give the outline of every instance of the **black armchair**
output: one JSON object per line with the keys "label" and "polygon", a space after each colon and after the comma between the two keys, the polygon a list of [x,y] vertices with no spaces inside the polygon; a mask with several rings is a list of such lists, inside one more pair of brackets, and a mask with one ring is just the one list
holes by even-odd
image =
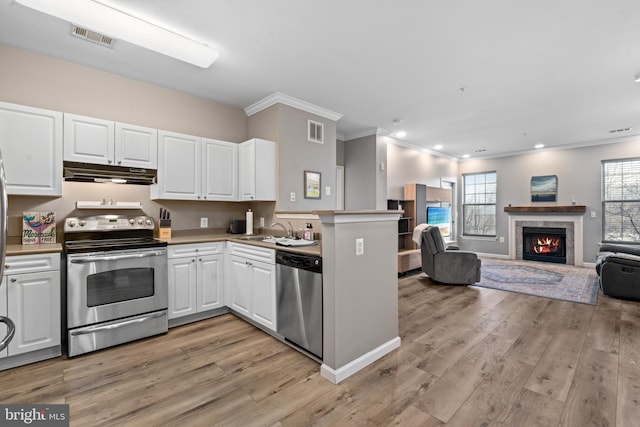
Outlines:
{"label": "black armchair", "polygon": [[640,300],[640,246],[613,244],[601,244],[599,248],[596,264],[596,271],[599,277],[599,284],[604,294],[609,296],[623,299]]}

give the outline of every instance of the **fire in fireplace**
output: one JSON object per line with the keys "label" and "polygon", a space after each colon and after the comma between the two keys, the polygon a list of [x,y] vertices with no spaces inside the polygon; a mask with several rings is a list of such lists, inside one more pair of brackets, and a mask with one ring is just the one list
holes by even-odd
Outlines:
{"label": "fire in fireplace", "polygon": [[548,262],[561,263],[566,263],[566,228],[540,227],[523,227],[523,259],[527,260]]}

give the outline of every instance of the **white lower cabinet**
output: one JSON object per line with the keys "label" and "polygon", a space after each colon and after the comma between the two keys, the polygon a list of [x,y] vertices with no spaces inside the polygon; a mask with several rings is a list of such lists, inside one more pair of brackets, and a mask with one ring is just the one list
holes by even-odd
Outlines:
{"label": "white lower cabinet", "polygon": [[174,245],[169,247],[168,254],[169,319],[181,317],[205,311],[223,307],[223,288],[224,242],[215,242],[211,243]]}
{"label": "white lower cabinet", "polygon": [[[0,314],[6,315],[15,323],[16,331],[13,339],[5,351],[3,356],[12,356],[61,345],[60,308],[60,254],[43,254],[6,257],[5,270],[0,289]],[[3,325],[0,334],[3,338],[6,331]]]}
{"label": "white lower cabinet", "polygon": [[230,293],[228,303],[231,309],[274,331],[277,329],[276,320],[275,258],[274,250],[229,242],[228,247],[230,256],[229,269],[229,289]]}

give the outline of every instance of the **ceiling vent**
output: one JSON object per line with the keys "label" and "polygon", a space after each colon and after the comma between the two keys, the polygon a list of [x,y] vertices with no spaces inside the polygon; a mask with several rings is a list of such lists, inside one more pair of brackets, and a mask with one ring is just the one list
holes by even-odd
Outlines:
{"label": "ceiling vent", "polygon": [[112,48],[114,43],[115,43],[115,39],[112,38],[91,30],[75,25],[73,25],[72,35],[77,37],[103,46]]}

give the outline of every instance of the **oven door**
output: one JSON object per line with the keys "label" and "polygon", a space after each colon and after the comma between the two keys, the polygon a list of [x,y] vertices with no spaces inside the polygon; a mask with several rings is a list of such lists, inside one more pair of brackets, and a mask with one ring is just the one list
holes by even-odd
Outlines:
{"label": "oven door", "polygon": [[70,254],[67,258],[67,328],[69,329],[151,312],[168,308],[167,261],[167,248],[151,248],[94,253]]}

